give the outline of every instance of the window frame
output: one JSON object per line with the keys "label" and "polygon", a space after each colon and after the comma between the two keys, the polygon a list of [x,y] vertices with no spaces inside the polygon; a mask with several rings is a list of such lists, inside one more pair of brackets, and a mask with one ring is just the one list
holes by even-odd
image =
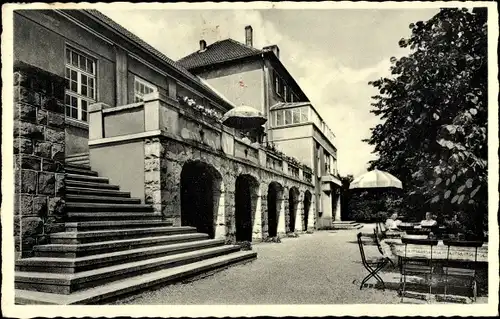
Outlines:
{"label": "window frame", "polygon": [[[134,75],[134,94],[133,99],[134,103],[138,103],[143,101],[143,96],[150,93],[154,92],[158,92],[158,86],[138,76]],[[136,90],[136,83],[152,90],[153,91],[144,94],[139,91]]]}
{"label": "window frame", "polygon": [[[83,123],[88,124],[88,117],[89,105],[95,103],[98,98],[97,77],[98,79],[98,59],[93,55],[70,44],[65,44],[64,49],[64,76],[66,81],[64,105],[65,105],[65,118]],[[85,58],[85,69],[82,68],[80,63],[81,57]],[[75,54],[78,58],[78,63],[73,65],[73,58]],[[72,90],[72,83],[76,82],[76,91]],[[76,117],[73,117],[71,109],[76,109]],[[88,71],[88,61],[91,61],[91,72]],[[72,72],[76,72],[76,81],[73,80],[72,76]],[[76,99],[76,107],[71,103],[72,99]],[[92,96],[87,95],[90,89],[92,89]],[[86,76],[86,84],[83,84],[83,77]],[[86,87],[86,94],[83,94],[83,87]],[[90,85],[91,79],[93,83],[93,86]],[[84,109],[84,102],[86,103],[85,110]]]}

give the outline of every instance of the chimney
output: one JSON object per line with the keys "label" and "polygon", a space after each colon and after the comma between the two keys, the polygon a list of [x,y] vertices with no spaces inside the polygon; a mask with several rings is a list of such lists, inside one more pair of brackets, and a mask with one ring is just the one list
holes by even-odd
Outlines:
{"label": "chimney", "polygon": [[202,51],[206,50],[206,41],[202,39],[202,40],[199,41],[200,49],[200,51]]}
{"label": "chimney", "polygon": [[280,55],[279,54],[280,51],[278,46],[276,45],[270,45],[263,48],[264,51],[270,51],[274,52],[274,53],[279,60]]}
{"label": "chimney", "polygon": [[249,25],[245,27],[245,42],[247,46],[253,47],[253,30],[251,26]]}

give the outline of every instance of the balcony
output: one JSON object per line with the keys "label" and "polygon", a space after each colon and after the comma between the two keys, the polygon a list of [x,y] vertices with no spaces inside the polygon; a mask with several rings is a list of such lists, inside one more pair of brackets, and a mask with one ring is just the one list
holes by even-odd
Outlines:
{"label": "balcony", "polygon": [[185,106],[177,100],[165,96],[157,92],[144,96],[144,101],[123,106],[111,107],[102,103],[97,103],[91,106],[89,114],[89,146],[94,147],[102,145],[162,136],[187,143],[193,147],[199,148],[209,152],[264,169],[310,184],[312,183],[312,170],[294,159],[271,147],[257,143],[252,143],[241,137],[235,129],[224,126],[219,120],[221,114],[206,108]]}

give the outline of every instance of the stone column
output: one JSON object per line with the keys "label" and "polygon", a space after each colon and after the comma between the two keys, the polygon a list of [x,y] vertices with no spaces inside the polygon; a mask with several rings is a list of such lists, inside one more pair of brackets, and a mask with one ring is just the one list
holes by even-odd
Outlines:
{"label": "stone column", "polygon": [[225,191],[225,186],[223,181],[221,181],[220,186],[220,190],[219,199],[216,216],[215,229],[215,238],[218,239],[225,239],[227,230],[226,227],[226,217],[225,210],[226,206]]}
{"label": "stone column", "polygon": [[153,138],[144,140],[144,162],[145,172],[144,179],[145,203],[150,204],[153,206],[155,212],[160,213],[162,212],[164,208],[161,193],[162,190],[161,185],[161,159],[163,155],[161,141],[157,138]]}
{"label": "stone column", "polygon": [[286,219],[287,221],[286,215],[288,211],[288,197],[284,194],[288,194],[288,192],[284,191],[287,189],[284,189],[281,201],[280,209],[278,219],[277,233],[282,235],[287,233],[286,232]]}
{"label": "stone column", "polygon": [[[252,240],[261,241],[263,236],[262,225],[262,190],[261,192],[262,187],[263,186],[259,185],[256,196],[256,200],[255,215],[253,220],[252,235]],[[254,199],[252,199],[253,203]]]}
{"label": "stone column", "polygon": [[235,187],[236,177],[234,171],[228,170],[223,177],[223,181],[225,185],[225,212],[226,234],[226,238],[227,242],[234,243],[236,239],[235,218]]}
{"label": "stone column", "polygon": [[48,243],[48,234],[64,231],[65,197],[64,191],[65,179],[64,171],[65,151],[65,107],[63,103],[65,92],[65,79],[22,62],[16,61],[14,65],[14,132],[15,176],[14,229],[16,257],[28,257],[32,255],[33,246]]}
{"label": "stone column", "polygon": [[310,210],[308,216],[307,224],[307,228],[309,231],[313,231],[315,228],[315,223],[316,213],[317,215],[316,209],[315,196],[312,196],[311,201]]}
{"label": "stone column", "polygon": [[304,214],[303,200],[304,194],[303,192],[300,192],[298,199],[298,201],[296,210],[295,229],[292,231],[297,232],[301,232],[303,229],[304,222],[303,218]]}

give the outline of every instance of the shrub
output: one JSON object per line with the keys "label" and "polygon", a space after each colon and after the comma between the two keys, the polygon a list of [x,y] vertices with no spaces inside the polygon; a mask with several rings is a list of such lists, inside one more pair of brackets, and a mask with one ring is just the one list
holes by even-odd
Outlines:
{"label": "shrub", "polygon": [[281,240],[279,236],[274,236],[276,237],[268,237],[263,240],[263,242],[270,243],[281,243]]}
{"label": "shrub", "polygon": [[249,241],[241,241],[234,243],[239,246],[240,246],[241,250],[245,251],[252,250],[252,243]]}

